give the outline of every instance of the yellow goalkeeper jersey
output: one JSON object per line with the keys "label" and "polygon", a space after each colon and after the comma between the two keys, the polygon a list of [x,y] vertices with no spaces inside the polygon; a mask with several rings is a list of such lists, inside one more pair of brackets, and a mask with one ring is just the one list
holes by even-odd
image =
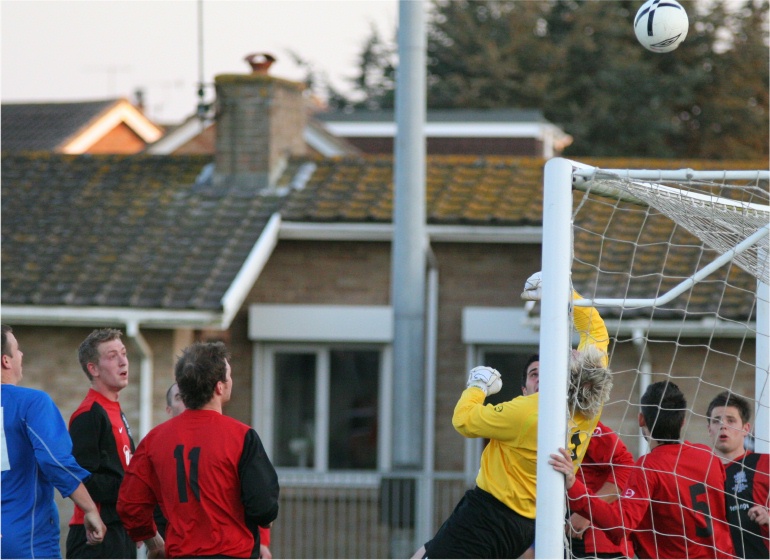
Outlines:
{"label": "yellow goalkeeper jersey", "polygon": [[[538,412],[539,394],[518,397],[497,405],[484,405],[485,393],[480,388],[470,387],[463,392],[455,408],[452,421],[456,430],[465,437],[482,437],[491,440],[483,452],[476,481],[478,487],[488,492],[511,509],[525,517],[534,519],[536,510],[536,469]],[[596,346],[606,353],[609,340],[604,322],[595,308],[574,307],[574,323],[581,336],[579,350],[589,344]],[[600,418],[600,413],[589,419],[579,412],[568,420],[568,434],[569,446],[576,469],[582,460],[593,432]],[[579,295],[575,293],[573,298],[578,299]]]}

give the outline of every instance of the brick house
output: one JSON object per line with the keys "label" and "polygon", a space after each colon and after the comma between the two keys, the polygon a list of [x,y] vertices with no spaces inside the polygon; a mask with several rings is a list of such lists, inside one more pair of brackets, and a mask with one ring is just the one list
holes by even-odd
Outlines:
{"label": "brick house", "polygon": [[[24,385],[46,389],[68,419],[88,387],[76,360],[76,347],[93,327],[122,327],[130,354],[132,382],[120,398],[137,435],[164,421],[164,393],[171,383],[175,355],[193,340],[223,339],[231,349],[235,391],[225,412],[256,427],[280,473],[283,507],[273,530],[275,554],[284,557],[387,557],[414,521],[392,520],[386,504],[383,481],[389,482],[393,415],[397,413],[400,388],[392,388],[392,311],[390,299],[393,157],[381,155],[326,157],[310,153],[303,137],[306,120],[301,85],[265,75],[226,75],[216,77],[218,113],[215,155],[112,155],[84,157],[45,153],[2,154],[2,319],[13,326],[25,354]],[[540,340],[518,295],[528,275],[541,268],[543,158],[435,154],[427,160],[427,229],[434,258],[436,373],[432,489],[428,531],[433,531],[452,509],[477,471],[480,443],[457,436],[449,420],[470,366],[485,362],[505,372],[504,399],[517,395],[520,366]],[[622,398],[633,400],[637,377],[629,375],[615,383],[618,399],[604,411],[607,423],[627,434],[635,430]],[[636,372],[642,359],[632,341],[613,332],[612,369]],[[708,167],[708,161],[587,161],[608,167]],[[684,370],[704,352],[695,347],[657,353],[651,361],[676,362]],[[747,395],[753,392],[753,370],[745,365],[730,372],[732,386]],[[719,167],[756,168],[767,162],[719,162]],[[693,405],[700,410],[718,390],[709,386]],[[751,285],[753,277],[738,274],[735,282]],[[576,257],[592,247],[576,244]],[[66,526],[68,504],[63,503],[62,522]],[[704,293],[700,304],[707,305],[712,294]],[[690,439],[703,439],[696,427]],[[694,325],[692,337],[704,336]]]}
{"label": "brick house", "polygon": [[164,130],[146,117],[140,108],[123,98],[83,102],[37,103],[2,103],[2,151],[46,151],[68,154],[131,154],[140,152],[163,135]]}

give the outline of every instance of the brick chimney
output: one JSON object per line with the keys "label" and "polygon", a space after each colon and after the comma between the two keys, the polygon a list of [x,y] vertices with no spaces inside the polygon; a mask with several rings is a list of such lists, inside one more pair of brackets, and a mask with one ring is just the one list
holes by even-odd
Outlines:
{"label": "brick chimney", "polygon": [[303,94],[304,84],[268,76],[268,69],[275,60],[271,55],[255,53],[244,58],[252,68],[251,74],[238,75],[230,74],[215,77],[217,113],[217,129],[214,182],[226,181],[240,185],[260,189],[272,186],[282,171],[289,156],[306,154],[306,146],[303,135],[306,124],[306,113]]}

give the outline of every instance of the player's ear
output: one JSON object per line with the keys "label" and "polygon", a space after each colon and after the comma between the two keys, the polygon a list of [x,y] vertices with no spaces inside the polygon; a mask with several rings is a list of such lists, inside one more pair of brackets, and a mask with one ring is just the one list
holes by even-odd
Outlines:
{"label": "player's ear", "polygon": [[87,363],[87,367],[88,371],[92,377],[96,377],[99,375],[95,375],[98,373],[96,364],[92,362],[88,362],[90,363]]}
{"label": "player's ear", "polygon": [[215,386],[215,391],[217,395],[221,395],[224,394],[225,384],[225,382],[221,381],[217,381],[216,385]]}
{"label": "player's ear", "polygon": [[639,412],[638,417],[638,425],[641,429],[642,428],[646,427],[646,425],[643,414]]}

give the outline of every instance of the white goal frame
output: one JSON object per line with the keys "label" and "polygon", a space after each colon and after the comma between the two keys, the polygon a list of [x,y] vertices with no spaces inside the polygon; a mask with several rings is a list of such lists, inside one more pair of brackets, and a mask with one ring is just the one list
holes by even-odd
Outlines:
{"label": "white goal frame", "polygon": [[[567,442],[567,414],[554,414],[554,403],[567,403],[567,375],[571,336],[571,325],[568,310],[571,297],[573,187],[579,189],[596,168],[563,158],[553,158],[546,163],[544,173],[541,324],[549,327],[540,331],[540,367],[542,373],[540,386],[537,467],[537,508],[535,553],[537,558],[562,558],[564,553],[563,538],[565,521],[564,478],[548,464],[549,455]],[[770,394],[767,385],[770,356],[770,288],[765,282],[757,281],[757,290],[755,399],[757,403],[755,421],[757,452],[768,453]],[[655,299],[614,300],[610,299],[586,299],[573,302],[579,306],[609,306],[644,307],[661,304],[672,299],[731,260],[738,253],[749,248],[768,235],[768,227],[764,227],[731,250],[722,255],[664,295]],[[649,187],[670,190],[665,186],[655,184],[654,180],[725,180],[770,179],[770,171],[697,171],[683,169],[670,171],[628,170],[601,170],[624,177],[653,182]],[[592,187],[592,192],[609,195],[630,202],[640,202],[630,195],[597,191]]]}

